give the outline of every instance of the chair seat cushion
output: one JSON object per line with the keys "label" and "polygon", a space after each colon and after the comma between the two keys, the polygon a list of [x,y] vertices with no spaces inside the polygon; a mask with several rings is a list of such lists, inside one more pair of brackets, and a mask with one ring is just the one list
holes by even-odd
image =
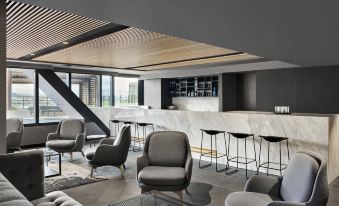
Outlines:
{"label": "chair seat cushion", "polygon": [[278,201],[281,199],[273,197],[266,194],[250,192],[234,192],[227,196],[226,200],[225,201],[225,206],[248,206],[246,205],[255,206],[265,206],[269,203],[273,202],[274,201]]}
{"label": "chair seat cushion", "polygon": [[53,149],[70,149],[74,147],[75,145],[75,140],[51,140],[46,142],[46,146]]}
{"label": "chair seat cushion", "polygon": [[185,184],[186,180],[186,174],[184,168],[178,167],[169,167],[153,166],[150,166],[143,168],[138,175],[138,180],[139,182],[147,185],[162,186],[168,186],[181,185]]}
{"label": "chair seat cushion", "polygon": [[31,203],[36,206],[62,206],[81,206],[81,204],[73,199],[63,192],[61,191],[53,191],[55,192],[48,193],[43,197],[32,201]]}

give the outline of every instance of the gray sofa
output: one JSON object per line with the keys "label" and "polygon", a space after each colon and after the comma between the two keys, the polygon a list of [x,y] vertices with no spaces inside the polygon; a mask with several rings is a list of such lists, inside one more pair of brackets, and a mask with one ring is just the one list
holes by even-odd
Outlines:
{"label": "gray sofa", "polygon": [[46,194],[44,194],[44,169],[43,152],[39,150],[15,153],[4,155],[0,155],[0,206],[30,206],[34,205],[41,206],[80,206],[82,205],[61,191],[57,191]]}
{"label": "gray sofa", "polygon": [[21,119],[15,118],[8,118],[6,121],[6,146],[7,152],[11,152],[19,150],[21,150],[21,144],[23,133],[23,123]]}
{"label": "gray sofa", "polygon": [[191,180],[193,159],[192,159],[189,142],[186,134],[181,132],[173,131],[160,131],[158,132],[154,132],[148,135],[145,143],[143,155],[137,159],[137,180],[142,191],[142,193],[153,190],[164,191],[172,191],[177,193],[182,200],[182,190],[186,189],[189,185]]}
{"label": "gray sofa", "polygon": [[225,201],[225,206],[326,206],[329,196],[329,192],[326,172],[326,162],[320,156],[315,153],[307,151],[299,152],[291,159],[283,177],[261,176],[252,176],[248,181],[245,187],[245,192],[236,192],[229,195]]}
{"label": "gray sofa", "polygon": [[56,132],[54,133],[50,133],[47,138],[46,146],[51,149],[59,153],[70,153],[71,155],[71,160],[72,158],[72,152],[80,152],[84,157],[84,154],[82,150],[85,143],[86,132],[85,123],[83,120],[77,119],[65,119],[60,122]]}
{"label": "gray sofa", "polygon": [[125,166],[124,164],[126,161],[128,154],[129,147],[131,143],[131,131],[129,125],[125,125],[120,129],[119,133],[115,139],[107,138],[101,140],[98,147],[94,150],[90,149],[87,151],[85,155],[87,159],[88,163],[91,168],[91,176],[93,176],[93,170],[99,167],[110,165],[119,168],[121,172],[121,176],[124,177]]}

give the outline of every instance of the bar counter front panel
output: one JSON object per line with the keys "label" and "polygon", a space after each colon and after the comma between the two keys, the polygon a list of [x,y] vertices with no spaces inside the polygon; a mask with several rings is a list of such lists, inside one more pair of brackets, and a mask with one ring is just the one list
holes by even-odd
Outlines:
{"label": "bar counter front panel", "polygon": [[[339,118],[335,115],[314,115],[310,114],[306,115],[299,114],[283,115],[275,115],[271,113],[261,112],[206,112],[190,111],[168,110],[110,107],[112,108],[93,108],[92,110],[108,125],[109,119],[129,120],[129,121],[153,123],[156,131],[167,130],[173,130],[185,132],[188,136],[192,147],[200,147],[201,139],[201,129],[223,130],[227,132],[247,133],[251,133],[255,134],[255,144],[258,158],[260,138],[257,135],[268,135],[289,137],[289,144],[290,156],[301,150],[309,150],[318,153],[324,158],[328,160],[328,176],[329,182],[333,181],[339,174],[338,159],[339,161]],[[279,162],[279,144],[270,143],[270,161]],[[223,136],[221,135],[217,138],[218,152],[224,153],[225,149]],[[267,161],[267,142],[263,141],[261,157],[261,162]],[[254,157],[253,142],[249,139],[247,142],[247,153],[248,157]],[[236,139],[231,137],[230,155],[236,155]],[[282,144],[282,162],[287,162],[287,153],[284,141]],[[240,140],[239,149],[239,154],[243,156],[244,152],[244,144]],[[210,140],[206,135],[203,148],[209,148]],[[256,165],[254,163],[247,165],[250,170],[256,170]],[[217,161],[225,164],[225,159],[221,158]],[[193,154],[193,157],[199,158],[199,154]],[[266,169],[262,168],[261,171],[266,173]],[[231,166],[235,166],[235,163],[230,163]],[[238,166],[244,168],[243,164]],[[228,136],[226,136],[228,144]],[[210,161],[206,157],[205,160]]]}

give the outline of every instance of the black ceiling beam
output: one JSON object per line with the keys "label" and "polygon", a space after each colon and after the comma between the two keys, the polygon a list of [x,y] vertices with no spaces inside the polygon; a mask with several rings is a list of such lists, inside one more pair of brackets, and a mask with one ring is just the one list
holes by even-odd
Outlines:
{"label": "black ceiling beam", "polygon": [[31,60],[40,56],[41,56],[61,50],[72,46],[104,36],[113,33],[129,28],[128,26],[120,25],[112,23],[108,24],[80,35],[67,40],[67,44],[63,44],[63,42],[61,42],[52,46],[43,49],[38,51],[34,52],[34,55],[29,54],[18,59],[21,60]]}

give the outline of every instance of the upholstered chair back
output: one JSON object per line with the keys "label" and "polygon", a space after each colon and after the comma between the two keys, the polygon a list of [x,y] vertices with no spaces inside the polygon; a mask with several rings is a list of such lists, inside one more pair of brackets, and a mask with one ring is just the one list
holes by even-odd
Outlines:
{"label": "upholstered chair back", "polygon": [[325,205],[323,201],[327,202],[328,194],[328,186],[326,172],[326,162],[321,159],[317,154],[311,152],[307,152],[303,151],[305,152],[300,152],[295,155],[288,165],[283,178],[280,191],[280,195],[284,201],[298,203],[308,203],[307,206]]}
{"label": "upholstered chair back", "polygon": [[188,150],[189,145],[187,136],[185,133],[174,131],[160,131],[158,132],[154,132],[148,135],[146,141],[144,150],[148,155],[148,161],[151,166],[158,166],[179,167],[184,167],[186,162]]}
{"label": "upholstered chair back", "polygon": [[77,119],[66,119],[61,122],[59,127],[60,134],[60,138],[63,139],[67,139],[72,140],[76,139],[77,135],[80,134],[85,133],[85,124],[83,120]]}
{"label": "upholstered chair back", "polygon": [[22,123],[21,119],[15,118],[9,118],[7,119],[6,120],[6,133],[13,132],[19,132],[21,129]]}
{"label": "upholstered chair back", "polygon": [[128,144],[128,148],[129,147],[128,138],[130,138],[131,134],[130,127],[130,125],[123,125],[119,131],[119,132],[115,139],[113,143],[114,146],[123,146],[124,144]]}

